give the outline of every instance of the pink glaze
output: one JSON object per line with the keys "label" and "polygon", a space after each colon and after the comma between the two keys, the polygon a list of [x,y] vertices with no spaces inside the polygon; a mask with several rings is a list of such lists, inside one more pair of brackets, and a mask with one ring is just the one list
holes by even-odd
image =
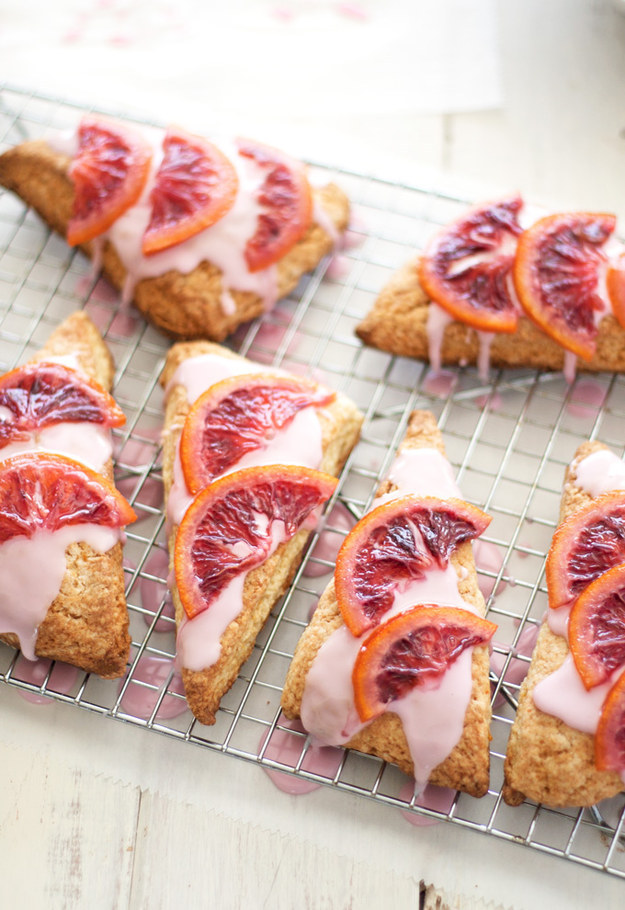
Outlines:
{"label": "pink glaze", "polygon": [[456,483],[451,465],[442,453],[432,448],[407,448],[399,452],[388,473],[388,479],[398,488],[391,493],[375,498],[373,505],[377,506],[389,500],[408,493],[424,496],[433,496],[441,498],[463,498]]}
{"label": "pink glaze", "polygon": [[605,401],[607,394],[607,390],[600,384],[596,381],[591,379],[580,379],[575,385],[570,399],[567,404],[567,411],[574,416],[584,418],[595,418],[598,414]]}
{"label": "pink glaze", "polygon": [[458,379],[458,375],[446,369],[439,369],[438,371],[430,370],[427,375],[423,383],[423,388],[426,393],[434,396],[444,398],[451,394],[457,383]]}
{"label": "pink glaze", "polygon": [[155,174],[162,157],[163,132],[154,133],[154,155],[152,171],[140,200],[114,223],[108,234],[129,275],[124,297],[130,300],[136,283],[144,278],[157,276],[171,270],[186,274],[197,268],[201,262],[208,261],[219,268],[223,276],[223,284],[228,288],[256,293],[263,300],[268,310],[278,300],[277,268],[273,266],[253,273],[248,270],[244,255],[246,242],[255,234],[261,209],[256,197],[267,174],[253,159],[239,155],[236,148],[220,142],[220,147],[235,167],[239,180],[239,189],[232,208],[215,224],[176,246],[147,257],[141,253],[142,238],[150,218],[151,209],[150,198]]}
{"label": "pink glaze", "polygon": [[[221,651],[221,637],[229,625],[241,612],[243,600],[243,588],[247,572],[240,572],[228,584],[210,606],[192,619],[184,618],[178,629],[177,644],[178,658],[181,666],[193,671],[199,671],[209,668],[218,661]],[[259,562],[264,561],[272,555],[280,544],[287,539],[284,524],[281,520],[273,520],[267,525],[265,538],[259,543]]]}
{"label": "pink glaze", "polygon": [[75,423],[64,422],[44,427],[31,433],[28,439],[12,443],[0,449],[0,461],[23,452],[47,451],[73,458],[99,473],[112,456],[112,442],[110,430],[95,423],[85,422]]}
{"label": "pink glaze", "polygon": [[[522,631],[515,647],[511,648],[505,643],[492,642],[493,648],[490,658],[490,668],[497,677],[501,677],[508,652],[513,653],[502,681],[502,685],[518,686],[524,680],[529,668],[529,660],[522,660],[518,657],[530,658],[534,648],[540,627],[529,623]],[[494,704],[498,706],[505,700],[500,690]],[[497,646],[497,651],[493,650]]]}
{"label": "pink glaze", "polygon": [[348,532],[354,525],[356,520],[346,508],[338,501],[327,516],[324,523],[324,529],[321,533],[303,572],[305,577],[316,577],[325,575],[333,569],[315,560],[321,560],[335,565],[337,555],[345,536],[344,532]]}
{"label": "pink glaze", "polygon": [[441,352],[445,328],[453,322],[453,318],[443,309],[432,301],[428,309],[427,324],[426,329],[428,341],[428,353],[430,364],[434,373],[440,373],[442,364]]}
{"label": "pink glaze", "polygon": [[[259,754],[264,750],[263,757],[294,769],[299,766],[302,770],[308,771],[330,779],[334,777],[339,768],[343,755],[342,750],[310,744],[301,766],[299,764],[306,740],[304,736],[298,736],[288,732],[290,730],[302,733],[306,733],[298,720],[290,720],[281,715],[278,721],[279,727],[275,728],[268,741],[265,733],[261,739],[259,749]],[[264,766],[265,771],[277,788],[292,795],[301,795],[317,790],[321,784]]]}
{"label": "pink glaze", "polygon": [[160,611],[160,617],[156,622],[154,628],[155,632],[170,632],[174,630],[174,605],[167,583],[169,568],[169,558],[167,552],[157,548],[145,562],[143,572],[155,578],[141,576],[139,586],[142,607],[145,612],[144,619],[147,625],[151,625],[155,615]]}
{"label": "pink glaze", "polygon": [[614,671],[607,682],[597,686],[589,691],[586,690],[577,671],[571,654],[569,652],[560,668],[538,683],[533,690],[534,703],[543,712],[557,717],[569,726],[582,732],[593,734],[595,733],[605,698],[625,668],[621,667]]}
{"label": "pink glaze", "polygon": [[[452,808],[456,795],[456,791],[446,788],[433,786],[428,784],[417,796],[415,803],[416,806],[448,815]],[[411,824],[418,827],[425,827],[439,824],[440,820],[436,818],[410,811],[401,810],[401,815]],[[399,798],[406,801],[411,800],[415,790],[415,781],[409,781],[400,789]]]}
{"label": "pink glaze", "polygon": [[572,351],[565,350],[564,355],[563,373],[566,381],[570,386],[575,381],[577,366],[577,357]]}
{"label": "pink glaze", "polygon": [[575,483],[594,498],[612,490],[625,490],[625,462],[609,450],[599,450],[578,461],[574,464],[575,476]]}
{"label": "pink glaze", "polygon": [[[121,706],[128,714],[138,718],[149,719],[152,715],[167,683],[167,692],[185,696],[181,677],[175,672],[168,684],[167,682],[174,667],[172,659],[144,654],[138,661],[121,701]],[[188,709],[185,697],[177,697],[173,694],[166,694],[162,700],[155,715],[156,719],[170,719],[182,714]],[[120,690],[127,678],[125,676],[120,683]],[[141,682],[149,685],[141,687]]]}
{"label": "pink glaze", "polygon": [[548,608],[545,620],[548,626],[553,633],[568,639],[568,624],[571,610],[571,606],[564,605],[558,608]]}
{"label": "pink glaze", "polygon": [[[120,531],[97,525],[83,524],[66,526],[52,532],[38,530],[29,538],[23,536],[11,538],[0,545],[0,577],[3,581],[0,591],[0,630],[18,635],[22,652],[27,659],[35,659],[34,649],[39,625],[44,618],[50,605],[58,595],[66,568],[65,550],[71,543],[85,542],[99,553],[108,552],[122,536]],[[33,566],[37,566],[37,571],[33,573]]]}
{"label": "pink glaze", "polygon": [[478,375],[482,381],[487,381],[490,368],[490,351],[495,335],[492,333],[477,331],[478,341],[478,352],[477,363]]}
{"label": "pink glaze", "polygon": [[[422,789],[426,784],[430,773],[452,750],[460,738],[471,693],[472,648],[467,648],[433,687],[415,687],[408,694],[389,705],[388,709],[400,717],[413,762],[417,788]],[[303,726],[320,742],[329,745],[345,745],[363,726],[355,708],[352,675],[354,663],[365,636],[356,639],[343,624],[324,641],[307,673],[301,708]],[[405,449],[397,455],[387,477],[398,489],[373,501],[372,508],[388,500],[409,492],[443,498],[461,497],[451,466],[445,457],[436,448]],[[475,611],[474,606],[463,600],[458,588],[459,578],[453,566],[449,563],[443,570],[437,567],[427,572],[423,578],[402,584],[396,589],[392,606],[382,618],[381,622],[416,604],[443,604]]]}
{"label": "pink glaze", "polygon": [[[21,654],[16,662],[12,675],[15,679],[41,687],[50,673],[46,689],[51,693],[70,694],[76,682],[78,675],[78,668],[57,661],[53,665],[51,660],[43,659],[28,660]],[[26,700],[35,704],[46,705],[52,704],[51,694],[42,694],[20,689],[19,694]]]}
{"label": "pink glaze", "polygon": [[[415,767],[415,778],[420,785],[424,785],[431,770],[447,756],[460,737],[471,689],[471,650],[469,647],[451,666],[442,678],[438,688],[425,690],[418,687],[393,703],[389,709],[401,717]],[[345,626],[341,626],[323,643],[308,673],[301,708],[301,717],[305,728],[322,743],[329,745],[343,745],[363,727],[355,709],[351,670],[366,635],[356,639]],[[388,619],[411,606],[421,603],[439,603],[475,611],[473,606],[462,599],[458,590],[458,579],[453,567],[449,564],[444,570],[433,569],[420,580],[410,582],[397,592],[392,608],[383,617]]]}

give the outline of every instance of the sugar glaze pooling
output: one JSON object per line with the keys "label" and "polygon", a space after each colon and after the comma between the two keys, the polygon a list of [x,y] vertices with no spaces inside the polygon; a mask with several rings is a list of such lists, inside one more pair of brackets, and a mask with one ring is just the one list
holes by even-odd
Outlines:
{"label": "sugar glaze pooling", "polygon": [[[400,716],[414,766],[417,790],[424,788],[432,770],[446,758],[460,739],[472,688],[472,648],[467,648],[447,670],[436,688],[415,687],[406,695],[392,703],[388,710]],[[363,726],[355,708],[352,674],[355,659],[364,638],[355,638],[343,624],[321,646],[307,675],[301,706],[301,716],[304,726],[320,744],[345,745]],[[461,498],[450,463],[439,451],[429,448],[406,448],[397,456],[387,476],[396,487],[392,492],[374,500],[372,507],[409,493],[447,498]],[[410,582],[396,592],[393,605],[385,615],[386,619],[417,603],[440,603],[476,612],[474,606],[461,597],[458,587],[459,578],[452,564],[448,564],[445,569],[432,568],[422,579]]]}
{"label": "sugar glaze pooling", "polygon": [[[220,658],[220,639],[228,626],[241,612],[243,605],[243,588],[247,573],[240,573],[226,587],[209,608],[190,620],[184,616],[179,626],[177,638],[178,663],[189,670],[200,671],[213,665]],[[322,458],[321,426],[314,405],[300,411],[289,426],[275,435],[265,447],[247,455],[231,468],[228,473],[253,465],[292,464],[318,469]],[[182,384],[190,405],[214,383],[232,376],[262,372],[281,373],[237,359],[208,354],[184,360],[173,375],[168,390]],[[168,500],[168,522],[171,528],[178,525],[193,498],[187,488],[177,446],[174,462],[174,480]],[[282,521],[273,521],[270,527],[263,558],[269,558],[286,538]]]}

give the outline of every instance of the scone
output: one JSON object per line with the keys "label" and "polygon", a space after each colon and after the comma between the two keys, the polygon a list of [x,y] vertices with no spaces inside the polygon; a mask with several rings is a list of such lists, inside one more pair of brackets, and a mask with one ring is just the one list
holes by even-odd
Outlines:
{"label": "scone", "polygon": [[[414,539],[417,552],[425,539],[434,552],[449,525],[440,518],[447,507],[456,518],[465,506],[445,457],[442,438],[432,413],[417,410],[411,417],[408,428],[386,481],[379,488],[374,507],[343,542],[334,578],[325,591],[310,622],[298,644],[284,686],[282,709],[289,718],[299,718],[319,744],[342,745],[381,757],[414,776],[420,790],[427,782],[464,791],[475,796],[484,796],[489,784],[490,699],[488,647],[484,642],[496,627],[482,619],[486,607],[478,585],[470,539],[480,534],[490,519],[478,510],[480,523],[446,549],[446,559],[439,557],[420,571],[406,560]],[[434,683],[416,687],[404,697],[389,701],[385,710],[369,722],[363,722],[358,704],[361,685],[359,662],[375,637],[384,634],[385,628],[411,614],[438,614],[439,606],[446,615],[470,616],[490,627],[480,644],[469,646],[448,663]],[[381,572],[392,581],[395,572],[403,572],[389,609],[388,592],[369,599],[378,614],[373,630],[357,635],[347,627],[344,596],[346,565],[343,556],[351,538],[387,504],[404,504],[424,497],[433,517],[429,526],[415,526],[412,516],[389,532]],[[377,528],[369,551],[364,551],[364,565],[379,558],[374,549],[383,545]],[[394,652],[401,665],[401,641]],[[444,642],[444,631],[433,636]]]}
{"label": "scone", "polygon": [[520,196],[477,207],[433,236],[426,250],[401,267],[381,291],[373,307],[356,329],[364,343],[398,355],[429,361],[435,370],[444,365],[477,365],[485,377],[489,366],[563,370],[570,381],[577,367],[590,371],[621,371],[625,369],[625,343],[622,260],[617,257],[620,249],[611,237],[616,222],[612,216],[571,213],[546,216],[523,229],[517,218],[523,206]]}
{"label": "scone", "polygon": [[[16,193],[56,231],[91,256],[126,301],[132,299],[140,311],[163,332],[177,339],[205,338],[222,341],[242,323],[262,314],[294,288],[302,275],[314,267],[329,252],[347,226],[350,208],[346,196],[334,183],[311,189],[303,166],[273,149],[245,140],[217,145],[180,131],[142,130],[93,117],[84,117],[75,135],[26,142],[0,155],[0,184]],[[103,195],[110,210],[107,217],[98,209]],[[124,179],[113,179],[121,158]]]}
{"label": "scone", "polygon": [[[548,586],[551,605],[538,637],[527,676],[521,687],[517,714],[511,730],[505,764],[504,800],[511,805],[517,805],[527,798],[553,806],[589,806],[622,790],[624,780],[613,770],[597,770],[595,751],[595,733],[605,699],[615,679],[586,691],[569,648],[570,625],[576,605],[589,585],[580,577],[579,589],[568,603],[553,607],[561,601],[557,589],[565,575],[557,541],[565,539],[572,522],[610,490],[625,490],[625,473],[623,462],[601,443],[589,441],[579,448],[572,463],[567,470],[561,506],[560,521],[548,559]],[[601,559],[594,561],[593,578],[601,574]],[[599,554],[604,550],[599,536],[593,544]]]}
{"label": "scone", "polygon": [[[163,456],[163,474],[167,507],[171,575],[178,633],[178,659],[189,707],[201,723],[212,724],[223,696],[233,684],[273,606],[287,588],[300,561],[312,525],[307,521],[284,539],[248,571],[234,570],[233,586],[240,585],[238,595],[231,586],[219,602],[190,619],[179,588],[180,576],[192,561],[191,547],[181,553],[179,566],[176,553],[196,503],[203,501],[203,496],[233,478],[264,470],[264,465],[276,465],[280,475],[284,464],[291,471],[337,476],[359,437],[362,416],[352,402],[342,395],[324,392],[316,405],[302,407],[289,423],[278,429],[271,421],[261,448],[254,442],[242,462],[239,454],[215,468],[218,478],[200,476],[194,493],[187,488],[189,470],[195,466],[204,468],[193,455],[180,459],[182,431],[190,426],[199,405],[218,390],[234,382],[241,391],[258,376],[268,378],[269,386],[275,375],[289,377],[280,371],[271,371],[210,342],[187,342],[174,345],[168,355],[161,381],[167,390]],[[226,435],[230,438],[232,428],[249,438],[255,432],[247,427],[255,409],[244,402],[242,408],[230,408]],[[224,453],[224,432],[218,437],[214,421],[203,442],[211,455]],[[236,515],[224,514],[223,523],[236,523]],[[220,612],[225,603],[225,620]],[[215,537],[221,537],[217,527]]]}
{"label": "scone", "polygon": [[[130,644],[122,562],[123,526],[135,519],[131,508],[113,487],[110,428],[124,421],[123,415],[105,390],[112,387],[113,365],[110,353],[96,327],[85,313],[77,312],[64,321],[51,335],[45,346],[28,363],[36,366],[36,373],[29,372],[21,387],[6,389],[7,379],[0,377],[0,397],[7,414],[5,426],[21,419],[24,431],[1,435],[0,468],[6,489],[7,479],[23,477],[22,496],[37,496],[40,529],[28,539],[21,533],[2,542],[0,557],[3,563],[2,640],[21,649],[26,657],[42,657],[63,661],[106,678],[120,677],[126,669]],[[95,404],[83,400],[82,411],[44,426],[28,426],[34,412],[62,414],[74,398],[71,392],[72,374],[84,377]],[[75,513],[66,520],[70,526],[83,524],[81,531],[69,533],[69,544],[53,543],[54,520],[47,521],[46,505],[54,512]],[[44,615],[40,623],[26,614],[47,592],[53,592],[49,601],[38,604]],[[46,501],[45,483],[56,482],[57,500]],[[111,510],[102,527],[92,524],[100,519],[93,512]],[[22,585],[22,604],[16,615],[14,593],[18,595]],[[35,574],[27,564],[34,559],[39,569]],[[69,479],[77,475],[79,487],[73,488]],[[53,570],[60,573],[58,586],[52,579]],[[93,494],[93,501],[84,492],[84,483]],[[108,412],[104,417],[97,412],[102,407]],[[67,533],[67,525],[55,534]]]}

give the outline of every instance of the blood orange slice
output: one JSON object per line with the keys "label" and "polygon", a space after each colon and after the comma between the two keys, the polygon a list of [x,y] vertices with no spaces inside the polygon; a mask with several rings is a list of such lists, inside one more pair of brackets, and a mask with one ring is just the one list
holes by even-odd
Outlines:
{"label": "blood orange slice", "polygon": [[164,156],[157,172],[150,198],[152,209],[151,217],[142,242],[142,252],[147,255],[161,251],[184,241],[214,224],[225,215],[234,203],[238,188],[238,176],[232,163],[220,149],[209,141],[178,129],[169,129],[163,143]]}
{"label": "blood orange slice", "polygon": [[406,695],[415,687],[433,688],[448,668],[466,648],[485,643],[491,639],[498,626],[467,610],[433,605],[418,605],[410,610],[400,613],[378,626],[366,639],[359,651],[355,662],[352,676],[356,707],[361,720],[367,722],[382,714],[389,704]]}
{"label": "blood orange slice", "polygon": [[129,208],[137,202],[147,181],[152,155],[152,150],[142,137],[126,127],[95,117],[84,117],[80,124],[78,132],[78,151],[70,166],[69,174],[74,186],[75,193],[72,217],[68,223],[67,240],[70,245],[77,245],[93,239],[104,232]]}
{"label": "blood orange slice", "polygon": [[466,214],[446,227],[431,241],[422,258],[419,269],[420,283],[430,298],[455,318],[477,329],[490,332],[514,332],[518,321],[518,308],[513,298],[511,272],[517,240],[522,230],[518,222],[518,215],[523,205],[522,199],[517,195],[500,201],[473,208]]}
{"label": "blood orange slice", "polygon": [[136,518],[134,511],[113,485],[100,475],[79,463],[62,456],[45,453],[29,453],[15,456],[0,463],[0,543],[17,536],[31,537],[38,530],[54,531],[65,525],[92,523],[114,528],[132,523]]}
{"label": "blood orange slice", "polygon": [[238,575],[258,566],[274,551],[279,542],[292,538],[313,510],[329,498],[336,486],[337,479],[317,471],[288,465],[271,465],[244,469],[220,478],[200,493],[188,508],[178,529],[174,553],[175,576],[182,604],[188,617],[192,618],[210,607],[227,585]]}
{"label": "blood orange slice", "polygon": [[597,325],[596,317],[606,311],[607,304],[598,293],[599,274],[606,261],[603,247],[615,228],[616,220],[611,214],[565,213],[548,216],[538,221],[519,238],[513,273],[516,288],[522,307],[530,318],[548,335],[569,351],[586,360],[591,360],[596,348]]}
{"label": "blood orange slice", "polygon": [[180,441],[180,454],[187,487],[194,494],[208,485],[216,477],[228,470],[250,451],[262,448],[265,443],[290,424],[298,412],[306,407],[324,405],[333,400],[336,395],[302,378],[263,374],[230,377],[213,385],[194,403],[186,419]]}
{"label": "blood orange slice", "polygon": [[604,702],[595,736],[595,764],[599,770],[616,772],[625,777],[625,673],[622,673],[617,681],[610,690]]}
{"label": "blood orange slice", "polygon": [[378,623],[383,615],[393,604],[394,592],[411,581],[423,578],[426,571],[434,566],[445,567],[453,550],[461,543],[479,536],[490,523],[490,517],[476,507],[460,500],[407,495],[387,502],[370,511],[347,535],[338,554],[335,575],[335,589],[343,620],[354,636],[358,637]]}
{"label": "blood orange slice", "polygon": [[590,689],[606,681],[614,670],[625,663],[625,563],[614,567],[593,581],[581,594],[571,610],[568,629],[569,645],[577,670],[586,688]]}
{"label": "blood orange slice", "polygon": [[113,398],[97,383],[69,367],[52,362],[29,363],[0,376],[0,448],[15,440],[27,438],[31,432],[52,424],[63,422],[92,422],[107,427],[116,427],[125,424],[125,416]]}
{"label": "blood orange slice", "polygon": [[312,220],[312,194],[304,166],[275,149],[247,139],[240,139],[237,143],[240,155],[254,160],[267,174],[257,197],[261,210],[258,218],[256,231],[246,244],[245,257],[249,270],[255,272],[274,264],[288,252],[308,230]]}
{"label": "blood orange slice", "polygon": [[625,561],[625,491],[614,491],[602,495],[592,502],[572,515],[560,525],[554,534],[546,562],[546,576],[550,607],[555,609],[572,604],[587,586],[605,572]]}

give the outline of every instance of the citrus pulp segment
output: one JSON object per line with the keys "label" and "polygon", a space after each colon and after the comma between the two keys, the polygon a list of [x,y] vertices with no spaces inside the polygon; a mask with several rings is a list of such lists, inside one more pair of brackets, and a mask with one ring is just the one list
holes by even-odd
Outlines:
{"label": "citrus pulp segment", "polygon": [[479,536],[490,523],[490,517],[476,507],[461,500],[407,495],[386,502],[369,512],[347,535],[338,554],[335,575],[336,594],[343,620],[354,636],[358,636],[375,626],[393,603],[395,590],[400,586],[424,577],[425,572],[435,566],[445,568],[452,552],[463,542]]}
{"label": "citrus pulp segment", "polygon": [[513,297],[511,273],[517,239],[522,231],[517,218],[524,203],[518,195],[474,208],[442,230],[429,244],[419,264],[419,281],[431,299],[455,318],[479,330],[491,332],[514,332],[518,319],[518,309]]}
{"label": "citrus pulp segment", "polygon": [[313,200],[311,188],[307,178],[304,166],[275,149],[249,139],[239,139],[237,143],[239,154],[247,158],[253,159],[266,175],[257,197],[261,210],[258,218],[256,231],[246,244],[245,257],[249,270],[254,273],[277,262],[297,243],[308,229],[312,221]]}
{"label": "citrus pulp segment", "polygon": [[99,384],[75,370],[58,363],[38,362],[18,367],[0,377],[0,409],[5,409],[10,416],[0,420],[0,449],[12,441],[26,438],[30,432],[52,424],[63,422],[92,422],[107,427],[117,427],[125,424],[125,416],[113,398]]}
{"label": "citrus pulp segment", "polygon": [[602,495],[564,521],[555,531],[546,561],[546,576],[550,607],[555,609],[572,604],[585,588],[593,581],[609,569],[625,561],[625,491],[614,491]]}
{"label": "citrus pulp segment", "polygon": [[401,613],[382,623],[366,638],[357,655],[352,676],[356,707],[361,721],[367,722],[380,715],[390,703],[406,695],[415,687],[433,687],[448,668],[466,648],[485,643],[495,634],[496,625],[465,609],[422,604]]}
{"label": "citrus pulp segment", "polygon": [[94,117],[84,117],[80,124],[78,132],[78,150],[72,161],[69,171],[75,190],[72,216],[68,224],[67,241],[72,246],[91,240],[103,233],[129,208],[137,202],[147,181],[153,150],[142,137],[125,126]]}
{"label": "citrus pulp segment", "polygon": [[524,232],[519,239],[513,274],[516,290],[524,311],[543,331],[566,349],[586,360],[591,359],[596,349],[597,317],[606,311],[607,302],[599,294],[599,271],[607,262],[603,247],[615,229],[616,219],[612,214],[581,213],[556,214],[542,218]]}
{"label": "citrus pulp segment", "polygon": [[175,578],[182,604],[188,617],[192,618],[208,608],[235,577],[259,565],[273,552],[276,535],[275,523],[280,522],[284,532],[277,536],[285,541],[294,536],[311,512],[329,498],[336,487],[337,479],[321,472],[289,465],[271,465],[243,469],[216,480],[197,495],[187,510],[178,528],[174,556]]}
{"label": "citrus pulp segment", "polygon": [[191,493],[196,493],[234,465],[248,452],[262,448],[265,443],[290,424],[298,412],[306,407],[327,405],[336,395],[302,378],[281,376],[272,374],[247,374],[229,378],[213,385],[197,399],[186,418],[180,441],[180,454],[186,485]]}
{"label": "citrus pulp segment", "polygon": [[568,629],[569,645],[577,670],[586,688],[590,689],[606,681],[614,670],[625,664],[625,563],[611,569],[594,580],[581,594],[571,610]]}
{"label": "citrus pulp segment", "polygon": [[167,249],[192,237],[219,221],[233,206],[239,186],[238,176],[232,163],[220,149],[208,140],[187,133],[179,129],[169,129],[163,142],[164,155],[155,177],[155,182],[150,195],[152,209],[149,223],[143,236],[142,251],[148,255]]}
{"label": "citrus pulp segment", "polygon": [[610,690],[604,702],[595,737],[595,764],[599,770],[619,772],[621,777],[625,777],[625,671]]}
{"label": "citrus pulp segment", "polygon": [[113,485],[100,475],[79,463],[63,456],[44,453],[29,453],[12,457],[0,463],[0,543],[17,536],[31,537],[38,530],[54,531],[62,526],[87,523],[116,528],[132,523],[136,518],[134,511]]}

